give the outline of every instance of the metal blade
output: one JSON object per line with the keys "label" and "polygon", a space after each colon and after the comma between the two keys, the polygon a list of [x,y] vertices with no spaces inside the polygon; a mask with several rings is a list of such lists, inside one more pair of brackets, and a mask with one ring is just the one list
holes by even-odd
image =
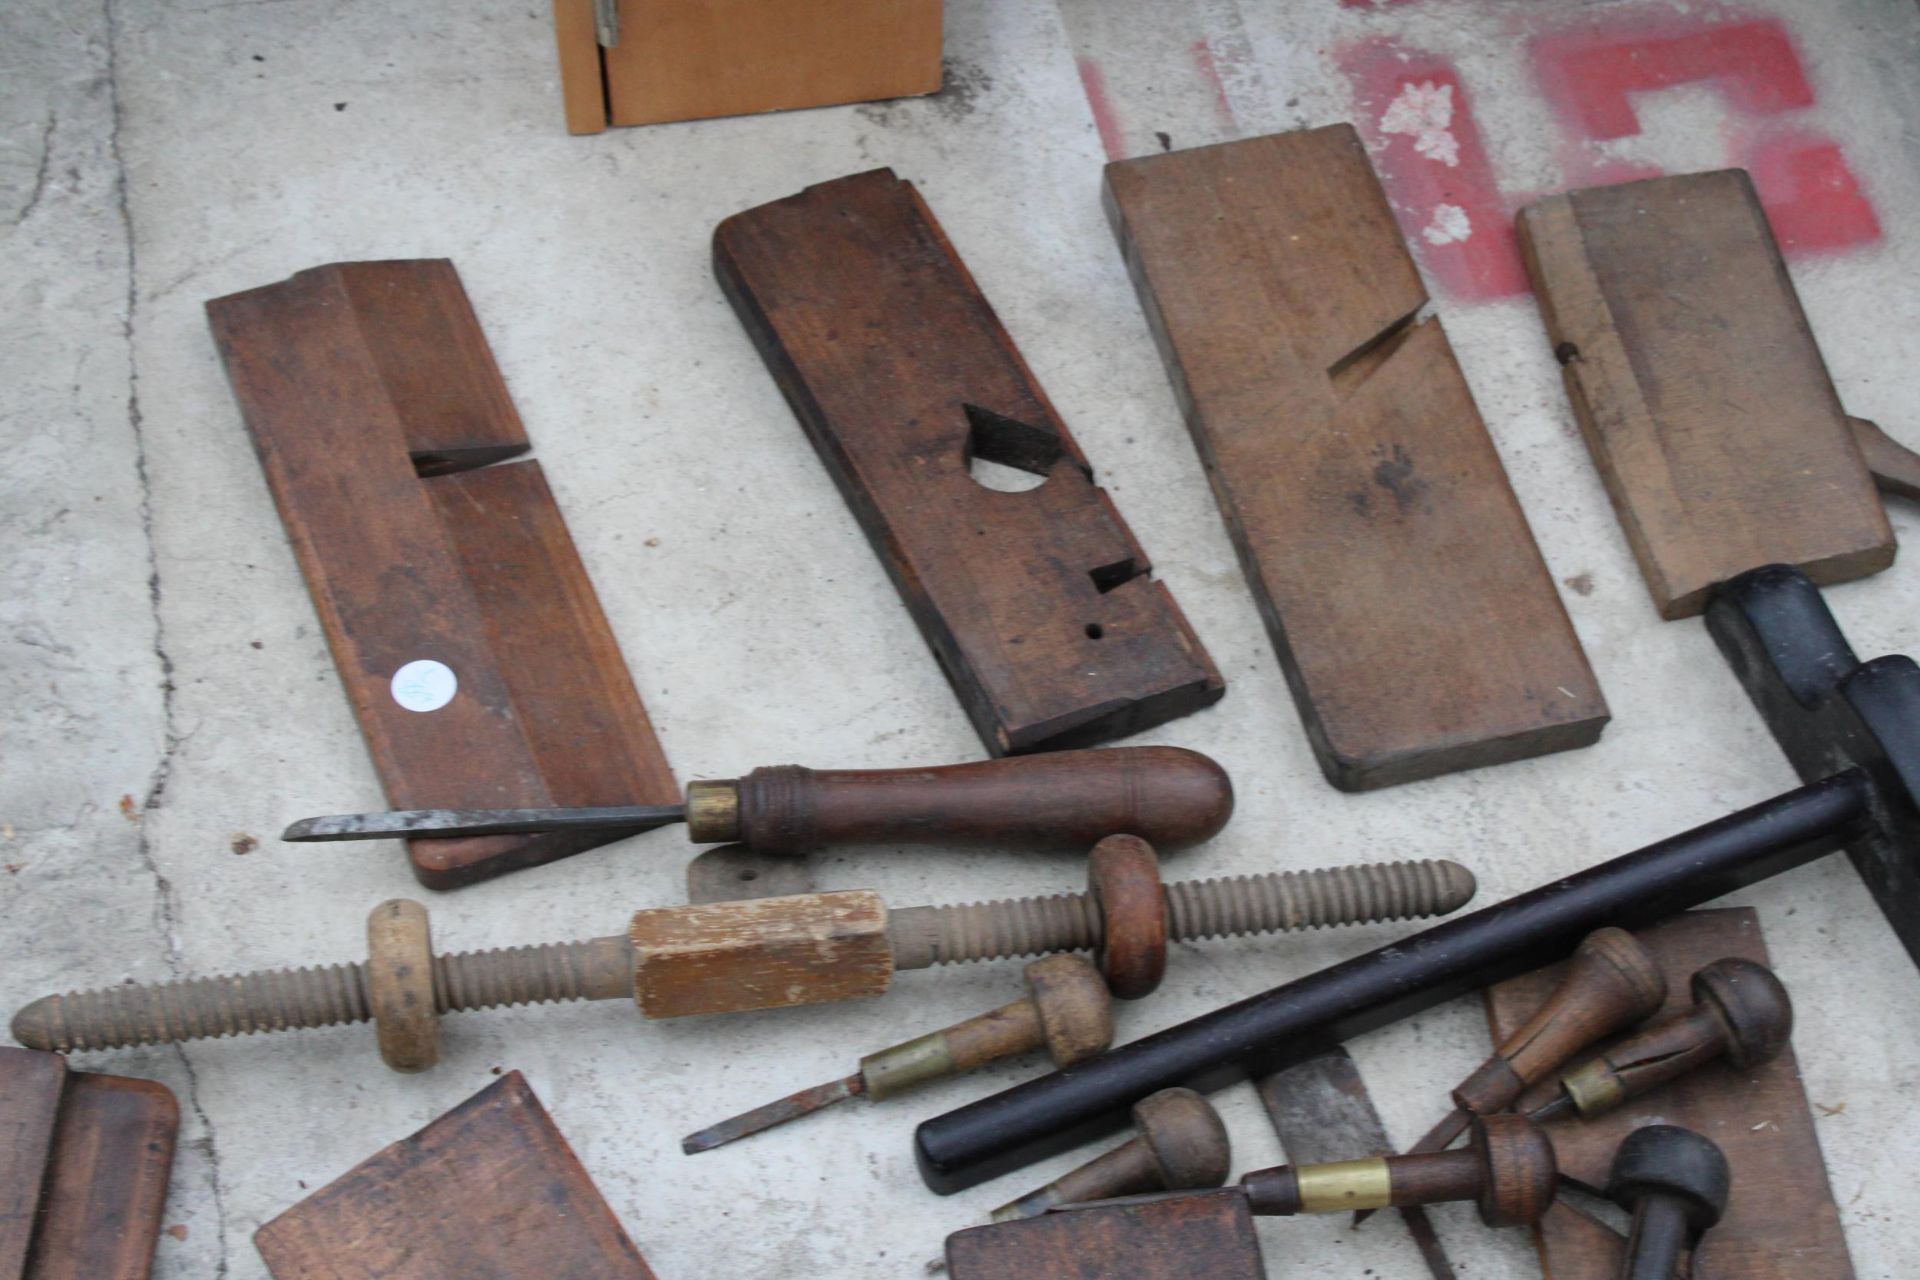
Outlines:
{"label": "metal blade", "polygon": [[864,1076],[857,1072],[843,1079],[810,1088],[754,1109],[687,1136],[681,1143],[683,1154],[696,1154],[794,1120],[830,1105],[866,1093]]}
{"label": "metal blade", "polygon": [[313,842],[426,837],[440,838],[503,834],[532,834],[556,831],[624,829],[635,833],[686,820],[684,805],[612,806],[499,809],[422,809],[322,816],[303,819],[290,825],[280,838],[293,842]]}
{"label": "metal blade", "polygon": [[1154,1192],[1093,1200],[1062,1203],[1049,1206],[1047,1213],[1071,1212],[1092,1209],[1135,1206],[1218,1195],[1221,1190],[1246,1195],[1243,1187],[1228,1187],[1219,1189],[1189,1189]]}
{"label": "metal blade", "polygon": [[[1337,1048],[1256,1080],[1258,1092],[1291,1164],[1300,1165],[1392,1154],[1392,1144],[1356,1065],[1344,1047]],[[1454,1272],[1429,1217],[1422,1206],[1405,1206],[1400,1213],[1434,1280],[1454,1280]]]}
{"label": "metal blade", "polygon": [[1526,1117],[1536,1123],[1545,1123],[1575,1110],[1571,1095],[1562,1092],[1548,1102],[1526,1113]]}
{"label": "metal blade", "polygon": [[617,0],[593,0],[597,41],[602,47],[611,48],[618,46],[620,35],[620,18]]}

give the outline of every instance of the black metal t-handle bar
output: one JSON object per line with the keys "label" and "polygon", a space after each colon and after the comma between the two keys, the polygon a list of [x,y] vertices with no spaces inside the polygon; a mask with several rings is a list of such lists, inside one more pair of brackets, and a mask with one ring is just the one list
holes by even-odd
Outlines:
{"label": "black metal t-handle bar", "polygon": [[1865,769],[1849,768],[1809,785],[1220,1009],[921,1123],[914,1134],[921,1175],[933,1190],[947,1194],[1125,1127],[1131,1104],[1161,1089],[1181,1085],[1209,1092],[1252,1074],[1281,1070],[1349,1038],[1567,956],[1585,935],[1602,926],[1639,927],[1818,858],[1875,831],[1875,786]]}

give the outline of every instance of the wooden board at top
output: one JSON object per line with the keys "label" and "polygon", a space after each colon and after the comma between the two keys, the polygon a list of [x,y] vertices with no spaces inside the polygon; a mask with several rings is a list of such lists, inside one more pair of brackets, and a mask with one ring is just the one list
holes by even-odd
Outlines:
{"label": "wooden board at top", "polygon": [[[1628,1132],[1651,1123],[1667,1123],[1693,1129],[1720,1145],[1732,1170],[1731,1194],[1725,1218],[1703,1240],[1690,1280],[1851,1280],[1854,1275],[1794,1053],[1789,1046],[1778,1058],[1744,1074],[1720,1059],[1593,1121],[1561,1120],[1548,1125],[1562,1175],[1596,1191],[1604,1187],[1615,1151]],[[1685,912],[1636,933],[1658,960],[1668,983],[1668,1001],[1656,1018],[1675,1015],[1694,1003],[1689,980],[1697,969],[1727,956],[1768,964],[1767,949],[1753,908],[1730,908]],[[1545,1271],[1555,1280],[1613,1280],[1622,1248],[1622,1238],[1562,1202],[1555,1205],[1535,1232]],[[1555,965],[1494,986],[1486,994],[1492,1041],[1499,1044],[1525,1023],[1557,984],[1563,966]]]}
{"label": "wooden board at top", "polygon": [[[526,435],[458,276],[443,259],[332,264],[206,304],[223,360],[388,800],[395,808],[475,808],[676,802],[677,787],[556,505],[535,461],[485,466],[528,449]],[[603,844],[618,832],[410,840],[414,874],[431,887],[448,887]],[[415,659],[437,661],[453,671],[458,687],[446,705],[419,711],[401,705],[391,685],[396,672]]]}
{"label": "wooden board at top", "polygon": [[[1087,746],[1154,726],[1217,701],[1225,684],[1166,587],[1151,577],[1150,563],[914,186],[882,168],[843,178],[730,217],[714,233],[714,261],[721,285],[910,610],[988,749],[996,755]],[[1011,491],[974,472],[976,460],[1042,477],[1037,486]]]}
{"label": "wooden board at top", "polygon": [[17,1280],[22,1276],[37,1219],[66,1073],[66,1060],[58,1055],[13,1047],[0,1047],[0,1280]]}
{"label": "wooden board at top", "polygon": [[619,0],[620,38],[603,56],[610,123],[633,125],[819,106],[931,93],[942,83],[942,0]]}
{"label": "wooden board at top", "polygon": [[1217,1280],[1265,1280],[1266,1274],[1247,1200],[1238,1190],[1222,1190],[1156,1203],[1074,1210],[968,1229],[949,1236],[946,1245],[947,1274],[951,1280]]}
{"label": "wooden board at top", "polygon": [[1542,201],[1521,211],[1518,224],[1527,267],[1583,433],[1660,613],[1670,619],[1698,614],[1714,585],[1772,562],[1793,565],[1822,585],[1862,577],[1889,566],[1895,554],[1893,534],[1752,185],[1745,171],[1727,170],[1582,190]]}
{"label": "wooden board at top", "polygon": [[275,1280],[633,1280],[655,1278],[521,1074],[514,1070],[416,1133],[391,1145],[262,1226],[253,1239]]}
{"label": "wooden board at top", "polygon": [[1414,320],[1427,297],[1357,134],[1346,124],[1122,161],[1106,167],[1107,208],[1197,447],[1325,775],[1344,790],[1368,789],[1593,743],[1608,719],[1604,700],[1438,319]]}

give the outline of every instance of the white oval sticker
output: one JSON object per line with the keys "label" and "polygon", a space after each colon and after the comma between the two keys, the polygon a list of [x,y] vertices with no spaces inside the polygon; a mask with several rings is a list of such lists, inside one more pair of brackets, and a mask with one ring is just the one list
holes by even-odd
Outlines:
{"label": "white oval sticker", "polygon": [[393,698],[402,707],[413,712],[430,712],[442,708],[452,700],[458,688],[457,677],[451,668],[439,661],[422,659],[408,662],[393,675],[390,688]]}

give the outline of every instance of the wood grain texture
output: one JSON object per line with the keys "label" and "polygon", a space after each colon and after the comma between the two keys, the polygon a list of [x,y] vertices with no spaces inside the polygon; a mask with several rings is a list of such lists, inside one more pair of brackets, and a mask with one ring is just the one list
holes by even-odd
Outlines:
{"label": "wood grain texture", "polygon": [[885,994],[895,967],[886,928],[887,910],[879,896],[867,890],[648,909],[634,914],[628,934],[634,950],[634,992],[641,1011],[649,1019],[765,1009]]}
{"label": "wood grain texture", "polygon": [[1234,811],[1231,779],[1214,760],[1197,752],[1173,747],[1118,747],[929,767],[880,770],[813,770],[797,766],[762,767],[738,779],[739,815],[737,829],[723,833],[765,853],[804,854],[834,844],[924,841],[942,844],[1084,852],[1106,837],[1131,835],[1166,850],[1181,849],[1217,834]]}
{"label": "wood grain texture", "polygon": [[150,1274],[161,1228],[179,1122],[178,1104],[170,1090],[158,1082],[88,1073],[72,1073],[61,1100],[54,1150],[26,1280],[145,1280]]}
{"label": "wood grain texture", "polygon": [[[1725,1218],[1704,1240],[1691,1280],[1851,1280],[1854,1275],[1794,1055],[1790,1047],[1773,1060],[1742,1073],[1723,1058],[1592,1121],[1556,1121],[1548,1126],[1562,1176],[1596,1193],[1605,1187],[1614,1152],[1627,1133],[1651,1122],[1692,1128],[1721,1146],[1732,1168],[1732,1193]],[[1637,932],[1638,938],[1658,960],[1667,978],[1668,1000],[1658,1019],[1683,1011],[1692,1002],[1689,979],[1694,971],[1721,957],[1736,956],[1767,964],[1768,956],[1755,911],[1750,908],[1689,911]],[[1535,1234],[1544,1267],[1553,1280],[1613,1280],[1621,1240],[1576,1211],[1559,1205],[1543,1219]],[[1489,987],[1487,999],[1492,1038],[1499,1043],[1523,1025],[1559,980],[1560,965]]]}
{"label": "wood grain texture", "polygon": [[605,79],[596,27],[593,0],[552,0],[556,46],[566,127],[569,134],[580,135],[603,132],[608,123]]}
{"label": "wood grain texture", "polygon": [[[1211,704],[1225,691],[1221,677],[1109,498],[913,185],[882,169],[832,181],[729,218],[715,231],[715,267],[722,286],[903,597],[987,747],[995,755],[1090,745],[1144,729]],[[976,457],[1044,477],[1038,487],[1016,492],[987,487],[969,471]]]}
{"label": "wood grain texture", "polygon": [[1607,720],[1606,705],[1438,319],[1414,320],[1427,298],[1357,134],[1343,124],[1120,162],[1106,167],[1107,209],[1250,586],[1259,604],[1323,772],[1342,790],[1368,789],[1593,743]]}
{"label": "wood grain texture", "polygon": [[1890,565],[1896,550],[1891,530],[1750,180],[1744,171],[1728,170],[1588,189],[1546,199],[1521,211],[1518,224],[1527,267],[1583,433],[1660,613],[1668,619],[1698,614],[1715,584],[1768,563],[1792,564],[1822,585],[1865,576]]}
{"label": "wood grain texture", "polygon": [[58,1055],[13,1047],[0,1047],[0,1280],[16,1280],[22,1276],[38,1214],[66,1072],[66,1060]]}
{"label": "wood grain texture", "polygon": [[829,105],[932,93],[942,85],[942,0],[620,0],[621,39],[603,55],[612,124],[633,125]]}
{"label": "wood grain texture", "polygon": [[391,1145],[262,1226],[253,1238],[274,1280],[642,1280],[655,1278],[522,1075],[514,1070],[416,1133]]}
{"label": "wood grain texture", "polygon": [[1265,1280],[1266,1273],[1245,1195],[1236,1189],[1194,1195],[1157,1203],[1073,1210],[960,1231],[948,1237],[946,1244],[947,1273],[952,1280],[1185,1280]]}
{"label": "wood grain texture", "polygon": [[[338,264],[303,272],[281,283],[210,301],[206,307],[234,389],[390,804],[397,808],[677,802],[679,794],[537,463],[452,474],[526,450],[526,437],[451,263],[433,260]],[[593,847],[617,832],[409,841],[415,874],[430,887],[447,887]],[[400,707],[389,688],[394,671],[416,658],[441,661],[454,671],[460,686],[450,704],[425,714]]]}

